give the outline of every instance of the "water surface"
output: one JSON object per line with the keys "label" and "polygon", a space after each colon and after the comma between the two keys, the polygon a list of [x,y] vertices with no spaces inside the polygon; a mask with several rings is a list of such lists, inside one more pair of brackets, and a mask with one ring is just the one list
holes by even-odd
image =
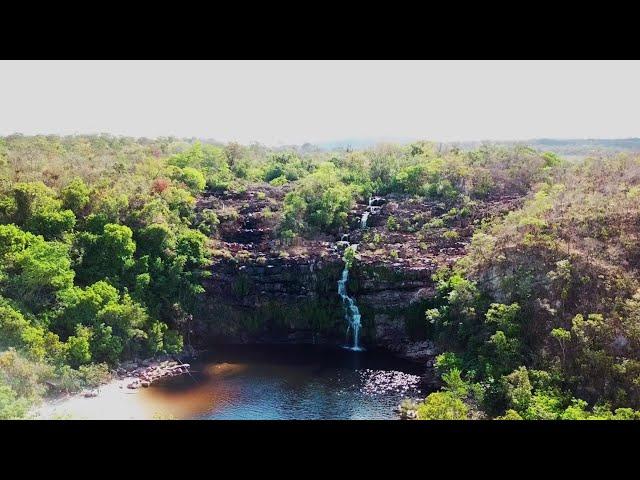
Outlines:
{"label": "water surface", "polygon": [[219,346],[192,363],[192,375],[167,378],[140,392],[145,404],[161,416],[196,419],[393,419],[398,417],[393,411],[403,398],[424,395],[415,384],[422,369],[419,365],[398,359],[387,353],[372,351],[355,352],[341,348],[306,345],[252,346]]}

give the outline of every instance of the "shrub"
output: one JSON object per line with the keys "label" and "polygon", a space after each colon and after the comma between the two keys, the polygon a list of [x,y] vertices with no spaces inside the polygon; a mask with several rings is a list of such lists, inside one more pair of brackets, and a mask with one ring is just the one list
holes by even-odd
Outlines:
{"label": "shrub", "polygon": [[165,352],[169,354],[178,354],[182,352],[184,346],[183,343],[183,338],[177,331],[173,330],[167,330],[164,335],[163,346]]}
{"label": "shrub", "polygon": [[462,420],[467,419],[468,409],[462,401],[451,392],[439,392],[431,393],[422,404],[418,406],[417,412],[419,420]]}
{"label": "shrub", "polygon": [[30,404],[27,399],[19,398],[15,391],[10,386],[0,383],[0,420],[8,420],[24,418],[28,411],[29,410]]}
{"label": "shrub", "polygon": [[206,183],[204,175],[196,169],[191,167],[185,167],[181,169],[174,169],[170,174],[171,178],[178,182],[183,183],[192,193],[196,194],[204,190]]}
{"label": "shrub", "polygon": [[437,372],[441,375],[445,374],[449,372],[454,369],[460,370],[462,366],[462,361],[460,357],[454,353],[450,352],[444,352],[444,353],[437,355],[434,362],[434,366]]}
{"label": "shrub", "polygon": [[92,335],[92,331],[87,327],[80,325],[78,325],[76,329],[76,335],[69,337],[67,341],[68,349],[67,356],[68,354],[68,363],[75,368],[90,363],[92,358],[91,356],[90,343]]}

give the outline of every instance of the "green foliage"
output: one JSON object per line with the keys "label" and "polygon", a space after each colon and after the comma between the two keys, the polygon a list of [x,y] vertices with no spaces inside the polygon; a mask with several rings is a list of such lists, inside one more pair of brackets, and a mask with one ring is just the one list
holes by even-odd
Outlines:
{"label": "green foliage", "polygon": [[83,387],[94,388],[106,383],[111,379],[111,374],[108,365],[104,363],[96,363],[98,364],[81,365],[78,370],[78,375],[81,380]]}
{"label": "green foliage", "polygon": [[340,179],[334,164],[326,162],[320,165],[315,172],[302,179],[295,191],[288,193],[284,201],[284,216],[282,229],[297,232],[307,229],[316,230],[335,230],[346,225],[347,215],[354,201],[355,191],[352,187],[345,185]]}
{"label": "green foliage", "polygon": [[283,179],[287,181],[294,181],[300,179],[308,172],[301,159],[294,154],[289,152],[290,153],[280,153],[272,155],[268,162],[263,178],[265,182],[272,182],[277,179]]}
{"label": "green foliage", "polygon": [[41,235],[48,239],[60,238],[63,233],[71,231],[76,223],[76,218],[74,214],[71,210],[60,210],[49,208],[44,208],[35,212],[29,217],[25,223],[25,228],[30,231],[36,234]]}
{"label": "green foliage", "polygon": [[462,360],[459,356],[452,352],[445,352],[436,356],[434,363],[434,367],[439,374],[442,375],[446,374],[455,369],[461,370],[462,366]]}
{"label": "green foliage", "polygon": [[54,324],[60,333],[67,335],[73,334],[77,324],[88,326],[94,324],[98,312],[107,305],[118,302],[119,296],[117,289],[112,286],[107,282],[103,281],[99,281],[83,289],[78,287],[70,288],[59,293],[58,298],[60,305],[60,309]]}
{"label": "green foliage", "polygon": [[450,392],[458,398],[462,398],[466,397],[469,392],[470,387],[468,383],[462,378],[461,374],[461,370],[457,368],[453,368],[447,372],[442,374],[442,379],[445,385],[443,390]]}
{"label": "green foliage", "polygon": [[20,252],[35,242],[40,241],[38,238],[29,232],[24,231],[12,224],[8,225],[0,225],[0,254],[3,258],[3,265],[7,260],[6,256]]}
{"label": "green foliage", "polygon": [[12,194],[14,204],[13,221],[20,226],[24,225],[34,212],[46,209],[54,209],[59,206],[59,202],[55,201],[55,193],[42,182],[32,182],[28,183],[19,183],[15,184]]}
{"label": "green foliage", "polygon": [[216,232],[219,225],[220,221],[215,211],[208,209],[204,209],[200,214],[200,221],[198,227],[201,232],[206,235],[212,235]]}
{"label": "green foliage", "polygon": [[28,327],[29,323],[24,317],[21,312],[15,309],[10,305],[6,303],[0,303],[0,349],[5,349],[9,347],[19,346],[22,341],[22,337],[24,330]]}
{"label": "green foliage", "polygon": [[562,342],[569,340],[571,337],[571,332],[562,328],[556,328],[551,331],[551,336]]}
{"label": "green foliage", "polygon": [[90,363],[92,358],[91,355],[90,344],[92,336],[92,330],[79,324],[76,329],[76,335],[70,336],[67,341],[68,349],[68,363],[74,368]]}
{"label": "green foliage", "polygon": [[68,365],[61,366],[56,372],[55,382],[56,384],[56,390],[66,393],[72,393],[77,392],[85,388],[94,388],[106,383],[112,378],[107,364],[101,363],[97,364],[93,364],[82,365],[77,369],[72,368]]}
{"label": "green foliage", "polygon": [[56,298],[56,292],[72,287],[75,274],[72,269],[67,245],[55,242],[44,242],[41,237],[23,249],[13,254],[7,263],[7,271],[10,275],[6,285],[7,293],[14,298],[20,299],[21,303],[35,312],[41,312],[53,304]]}
{"label": "green foliage", "polygon": [[92,361],[100,362],[104,362],[110,365],[116,365],[121,356],[124,349],[124,339],[120,337],[113,335],[113,327],[102,323],[94,327],[90,347]]}
{"label": "green foliage", "polygon": [[189,191],[195,194],[202,192],[206,185],[206,180],[203,174],[197,169],[190,167],[181,168],[175,167],[170,172],[170,177],[174,180],[185,185]]}
{"label": "green foliage", "polygon": [[25,417],[29,409],[30,405],[26,399],[18,397],[11,387],[0,383],[0,420],[7,420],[20,419]]}
{"label": "green foliage", "polygon": [[63,208],[72,211],[77,216],[81,216],[84,210],[90,202],[90,189],[81,178],[76,177],[63,188],[60,194]]}
{"label": "green foliage", "polygon": [[77,237],[78,247],[83,252],[81,265],[78,269],[79,280],[84,283],[92,283],[104,279],[108,279],[115,284],[119,285],[124,275],[134,264],[133,255],[136,249],[136,244],[133,240],[132,230],[128,226],[113,224],[106,224],[101,234],[97,235],[85,232]]}
{"label": "green foliage", "polygon": [[167,330],[164,334],[163,343],[163,347],[165,352],[169,354],[178,354],[182,352],[184,346],[182,337],[177,331],[173,330]]}
{"label": "green foliage", "polygon": [[350,245],[344,250],[343,257],[343,261],[344,261],[347,268],[351,268],[356,258],[356,246],[352,245]]}
{"label": "green foliage", "polygon": [[150,320],[145,308],[136,302],[132,300],[130,296],[126,295],[118,302],[109,303],[98,312],[95,318],[96,324],[103,324],[112,328],[111,332],[115,335],[128,341],[127,345],[133,352],[137,351],[136,340],[146,338],[145,329],[149,325]]}
{"label": "green foliage", "polygon": [[288,182],[285,176],[280,176],[273,179],[269,182],[269,184],[275,187],[279,187],[284,185],[288,183]]}
{"label": "green foliage", "polygon": [[517,336],[520,330],[520,326],[518,322],[518,314],[520,310],[520,306],[516,303],[508,305],[492,303],[486,313],[486,323],[497,329],[502,331],[509,336]]}
{"label": "green foliage", "polygon": [[[4,141],[2,155],[9,152],[20,165],[15,171],[30,172],[22,176],[29,181],[11,178],[0,186],[0,349],[14,349],[2,357],[2,370],[10,388],[20,399],[28,393],[34,399],[42,394],[45,378],[52,379],[61,391],[75,391],[83,386],[102,383],[108,374],[108,367],[125,358],[162,352],[177,353],[183,349],[183,339],[179,331],[202,290],[201,281],[206,275],[209,254],[206,236],[196,230],[195,198],[207,185],[211,188],[227,188],[234,180],[226,150],[214,145],[172,146],[173,140],[144,147],[128,140],[103,137],[86,137],[81,141],[40,137],[24,141],[17,137],[11,140],[7,151]],[[199,219],[200,228],[208,235],[214,233],[219,223],[217,212],[210,210]],[[2,402],[13,405],[15,399],[9,390],[3,388]],[[20,154],[30,155],[30,163],[21,163]],[[77,162],[88,157],[101,159],[96,162]],[[38,391],[28,392],[31,382]]]}
{"label": "green foliage", "polygon": [[452,392],[445,391],[432,393],[427,397],[423,403],[418,406],[417,412],[419,420],[462,420],[467,419],[468,413],[468,407]]}
{"label": "green foliage", "polygon": [[510,409],[506,411],[504,415],[495,418],[498,420],[523,420],[522,416],[517,412],[511,409]]}
{"label": "green foliage", "polygon": [[10,349],[0,353],[0,385],[7,385],[14,391],[19,399],[23,399],[31,404],[39,400],[46,390],[44,383],[54,378],[54,368],[47,364],[39,362],[29,359],[11,347]]}
{"label": "green foliage", "polygon": [[451,241],[453,240],[457,240],[459,237],[459,235],[457,231],[453,230],[448,230],[442,234],[442,237],[447,240]]}
{"label": "green foliage", "polygon": [[164,335],[168,328],[167,325],[161,322],[153,322],[149,330],[148,334],[147,347],[150,354],[154,355],[163,351],[164,349]]}
{"label": "green foliage", "polygon": [[528,370],[524,367],[519,367],[510,374],[504,377],[507,387],[507,394],[509,401],[510,407],[518,412],[523,412],[527,411],[532,401],[532,394],[533,388],[529,379]]}
{"label": "green foliage", "polygon": [[429,309],[426,313],[427,320],[432,326],[438,338],[442,340],[443,345],[451,344],[451,340],[455,340],[455,347],[464,344],[470,337],[476,337],[480,333],[481,327],[478,322],[477,310],[481,302],[479,291],[474,283],[464,278],[461,273],[446,269],[441,269],[433,276],[436,283],[438,308]]}
{"label": "green foliage", "polygon": [[138,240],[136,245],[139,245],[138,252],[141,256],[148,255],[152,257],[165,257],[168,251],[174,250],[176,243],[175,234],[167,224],[152,224],[139,230],[137,233]]}

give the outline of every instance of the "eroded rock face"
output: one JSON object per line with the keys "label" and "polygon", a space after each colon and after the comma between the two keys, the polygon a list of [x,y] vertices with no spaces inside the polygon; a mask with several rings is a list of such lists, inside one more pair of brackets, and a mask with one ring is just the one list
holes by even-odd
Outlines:
{"label": "eroded rock face", "polygon": [[[370,222],[375,225],[384,225],[388,216],[388,201],[382,197],[371,198],[370,205],[357,204],[349,218],[350,228],[333,236],[303,240],[290,244],[280,241],[274,233],[274,217],[281,209],[285,191],[279,188],[263,186],[247,192],[212,194],[199,199],[199,209],[211,208],[217,211],[221,221],[215,240],[217,254],[211,267],[211,277],[206,280],[204,300],[194,327],[195,337],[207,342],[212,340],[246,342],[273,341],[345,343],[347,326],[342,303],[337,290],[337,283],[344,267],[341,244],[357,243],[362,240],[361,219],[363,212],[368,209]],[[434,294],[431,276],[436,267],[436,262],[394,259],[385,256],[366,254],[358,260],[350,273],[347,288],[362,311],[362,339],[364,343],[401,351],[417,336],[406,326],[417,313],[423,318],[419,305]]]}
{"label": "eroded rock face", "polygon": [[464,215],[438,201],[399,195],[374,198],[354,205],[344,230],[292,243],[284,242],[277,237],[277,218],[281,211],[286,188],[262,186],[238,193],[212,194],[199,199],[199,208],[215,208],[221,222],[214,239],[215,255],[210,277],[206,282],[203,306],[196,317],[195,336],[204,342],[217,341],[253,342],[268,341],[345,343],[347,326],[337,284],[344,266],[342,251],[347,244],[358,244],[357,259],[349,272],[347,292],[356,302],[362,316],[361,340],[365,346],[383,347],[417,361],[430,362],[436,353],[432,344],[426,341],[426,324],[424,313],[435,293],[432,276],[439,267],[451,264],[464,255],[474,229],[481,219],[511,209],[516,199],[486,201]]}
{"label": "eroded rock face", "polygon": [[[337,283],[344,266],[339,254],[317,258],[280,258],[260,257],[240,263],[234,260],[221,260],[212,266],[212,275],[206,282],[206,303],[200,319],[201,336],[222,341],[229,340],[243,342],[268,341],[317,342],[344,343],[346,336],[346,325],[342,304],[337,291]],[[408,322],[424,322],[424,302],[433,296],[432,270],[423,268],[405,271],[398,269],[357,264],[351,272],[348,287],[361,309],[363,326],[362,337],[364,344],[387,348],[402,355],[420,337],[406,327]],[[415,357],[418,362],[424,359]]]}

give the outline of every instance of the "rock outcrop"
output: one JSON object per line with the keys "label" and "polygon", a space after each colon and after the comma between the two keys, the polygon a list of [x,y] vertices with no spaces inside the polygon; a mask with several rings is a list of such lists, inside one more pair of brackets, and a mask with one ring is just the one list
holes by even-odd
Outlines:
{"label": "rock outcrop", "polygon": [[[344,266],[340,244],[359,243],[357,259],[350,271],[347,291],[356,301],[362,315],[362,340],[364,345],[386,348],[415,361],[430,362],[436,353],[434,345],[427,340],[424,313],[436,290],[431,276],[441,265],[450,265],[464,254],[475,226],[480,219],[512,208],[511,201],[487,202],[470,212],[457,213],[440,202],[426,201],[401,196],[375,197],[366,204],[357,204],[349,215],[348,229],[335,235],[287,243],[278,239],[274,233],[285,192],[282,188],[261,186],[252,191],[205,196],[200,201],[200,208],[213,208],[220,212],[221,223],[215,244],[211,276],[205,283],[205,299],[197,319],[195,337],[207,342],[320,342],[345,343],[347,326],[336,284]],[[364,212],[368,212],[366,222],[362,222]]]}

